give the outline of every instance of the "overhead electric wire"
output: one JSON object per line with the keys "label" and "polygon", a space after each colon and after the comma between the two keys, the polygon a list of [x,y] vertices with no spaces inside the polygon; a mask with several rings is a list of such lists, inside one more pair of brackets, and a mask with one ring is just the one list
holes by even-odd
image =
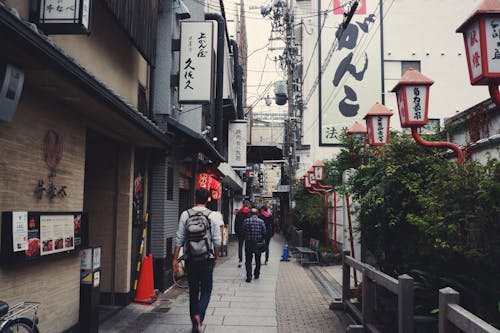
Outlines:
{"label": "overhead electric wire", "polygon": [[[364,34],[361,38],[363,39],[362,44],[364,44],[368,39],[368,43],[364,47],[362,52],[356,53],[356,59],[353,64],[356,65],[362,55],[364,55],[364,51],[366,50],[376,33],[379,29],[380,25],[380,19],[377,25],[374,26],[374,33],[367,39],[368,34]],[[328,101],[321,106],[325,109],[330,106],[334,99],[332,101],[332,95],[336,93],[335,97],[339,94],[340,89],[333,89],[328,98],[327,99]],[[307,127],[306,131],[309,131],[313,126],[317,124],[318,118],[316,117],[311,124]],[[390,10],[395,2],[395,0],[392,1],[387,10],[385,11],[383,19],[387,16]],[[352,76],[344,76],[338,86],[345,84],[345,81],[349,80]],[[373,16],[379,9],[379,5],[372,14]],[[356,45],[355,49],[360,49],[359,45]],[[384,0],[382,2],[386,1],[388,0]]]}
{"label": "overhead electric wire", "polygon": [[[241,15],[241,13],[240,12],[235,10],[236,9],[225,9],[226,14],[230,11],[231,15],[236,15],[236,13],[241,17],[246,19],[257,20],[263,20],[268,21],[272,19],[265,17],[264,18],[261,14],[257,14],[250,16],[248,15],[246,9],[245,11],[245,15]],[[217,4],[207,4],[200,0],[192,0],[197,3],[205,6],[210,9],[216,10],[220,10],[220,8],[217,2]],[[312,14],[308,15],[300,16],[295,16],[295,18],[308,18],[317,16],[319,14],[316,12],[307,12]],[[325,14],[328,14],[328,11],[321,11]]]}
{"label": "overhead electric wire", "polygon": [[[353,58],[354,65],[356,66],[363,56],[366,50],[376,35],[380,28],[380,19],[378,24],[374,26],[373,34],[369,37],[363,39],[363,45],[361,45],[362,51],[355,54]],[[324,107],[328,107],[332,105],[333,101],[335,101],[338,96],[340,89],[333,89],[324,104]],[[351,80],[352,76],[345,75],[342,79],[338,86],[345,85],[346,81]],[[391,4],[387,8],[382,19],[385,19],[393,5],[396,0],[392,0]],[[379,9],[378,5],[377,7],[378,11]],[[386,1],[388,0],[383,0]]]}
{"label": "overhead electric wire", "polygon": [[[317,47],[320,42],[320,39],[322,34],[321,33],[326,22],[326,17],[323,21],[322,27],[321,28],[318,32],[318,36],[315,43],[313,50],[311,53],[311,57],[310,58],[307,66],[305,71],[303,75],[303,77],[306,77],[309,69],[312,62],[313,57],[315,53]],[[332,1],[331,1],[328,7],[329,10],[331,4],[334,2]],[[321,15],[320,14],[319,11],[319,7],[317,16]],[[303,80],[301,84],[302,86],[303,84]]]}

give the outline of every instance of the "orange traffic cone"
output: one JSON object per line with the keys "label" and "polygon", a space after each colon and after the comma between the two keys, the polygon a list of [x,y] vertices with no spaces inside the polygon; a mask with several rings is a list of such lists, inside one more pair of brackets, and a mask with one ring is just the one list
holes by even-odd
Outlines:
{"label": "orange traffic cone", "polygon": [[140,272],[138,284],[134,300],[134,303],[151,304],[155,302],[157,298],[156,291],[155,293],[154,289],[152,258],[151,254],[145,257],[144,257],[141,271]]}

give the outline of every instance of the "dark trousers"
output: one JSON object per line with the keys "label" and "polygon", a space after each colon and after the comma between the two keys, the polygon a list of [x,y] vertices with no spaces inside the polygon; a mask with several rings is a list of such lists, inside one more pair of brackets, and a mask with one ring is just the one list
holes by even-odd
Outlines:
{"label": "dark trousers", "polygon": [[244,236],[240,235],[238,237],[238,252],[239,262],[242,262],[243,256],[243,250],[244,240]]}
{"label": "dark trousers", "polygon": [[255,258],[256,266],[254,272],[254,277],[259,277],[260,275],[261,261],[260,263],[261,256],[261,252],[257,250],[256,243],[255,241],[245,241],[245,259],[246,275],[247,279],[251,279],[252,277],[252,261],[254,256]]}
{"label": "dark trousers", "polygon": [[266,263],[269,259],[269,249],[270,239],[272,238],[267,238],[266,236],[266,243],[265,258]]}
{"label": "dark trousers", "polygon": [[198,313],[202,322],[204,319],[207,307],[210,300],[213,284],[213,278],[214,260],[212,259],[196,262],[194,262],[187,260],[186,265],[186,270],[188,275],[190,310],[191,321],[195,324],[194,317]]}

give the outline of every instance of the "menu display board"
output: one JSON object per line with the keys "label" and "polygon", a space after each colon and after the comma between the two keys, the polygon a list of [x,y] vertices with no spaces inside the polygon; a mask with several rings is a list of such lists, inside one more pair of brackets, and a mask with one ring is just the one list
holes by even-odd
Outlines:
{"label": "menu display board", "polygon": [[39,259],[42,257],[49,257],[54,254],[63,253],[73,253],[79,251],[80,248],[86,244],[87,240],[86,236],[87,218],[86,214],[82,212],[23,212],[17,211],[15,212],[2,212],[0,248],[0,262],[5,263],[16,263]]}

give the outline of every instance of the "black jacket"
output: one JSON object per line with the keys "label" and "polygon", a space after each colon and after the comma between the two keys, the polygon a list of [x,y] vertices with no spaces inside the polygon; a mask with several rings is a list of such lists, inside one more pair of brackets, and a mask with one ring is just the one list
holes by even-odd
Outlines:
{"label": "black jacket", "polygon": [[274,223],[273,216],[269,214],[266,216],[260,213],[259,218],[263,220],[266,228],[266,238],[269,239],[274,235]]}
{"label": "black jacket", "polygon": [[235,232],[238,237],[242,237],[244,236],[243,223],[244,220],[251,216],[250,211],[250,209],[246,207],[241,208],[235,217]]}

